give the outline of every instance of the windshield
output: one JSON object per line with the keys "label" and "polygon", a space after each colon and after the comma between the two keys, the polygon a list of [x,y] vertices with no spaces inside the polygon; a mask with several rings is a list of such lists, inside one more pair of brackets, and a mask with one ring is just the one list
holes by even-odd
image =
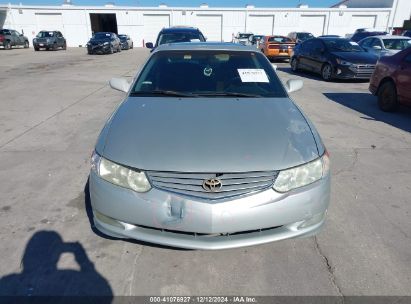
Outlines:
{"label": "windshield", "polygon": [[159,40],[158,45],[160,45],[170,43],[191,42],[204,42],[205,40],[203,36],[198,32],[176,32],[172,33],[167,33],[161,34]]}
{"label": "windshield", "polygon": [[328,50],[332,52],[364,52],[364,48],[363,50],[356,42],[350,41],[346,39],[323,39],[322,41],[324,42]]}
{"label": "windshield", "polygon": [[146,65],[131,92],[130,96],[145,96],[166,95],[185,97],[197,97],[201,96],[218,97],[234,96],[241,97],[287,97],[284,89],[274,70],[263,54],[253,52],[239,51],[169,51],[155,53]]}
{"label": "windshield", "polygon": [[303,40],[307,40],[315,37],[310,33],[298,33],[297,36],[297,38]]}
{"label": "windshield", "polygon": [[94,34],[93,38],[96,39],[108,39],[112,36],[111,35],[110,33],[98,33]]}
{"label": "windshield", "polygon": [[268,42],[272,42],[285,43],[292,42],[292,40],[291,39],[287,37],[278,36],[276,37],[270,37],[268,40]]}
{"label": "windshield", "polygon": [[39,32],[37,36],[39,38],[45,38],[52,37],[54,36],[54,32]]}
{"label": "windshield", "polygon": [[384,43],[386,49],[393,50],[403,50],[411,46],[411,40],[409,39],[383,39],[383,43]]}

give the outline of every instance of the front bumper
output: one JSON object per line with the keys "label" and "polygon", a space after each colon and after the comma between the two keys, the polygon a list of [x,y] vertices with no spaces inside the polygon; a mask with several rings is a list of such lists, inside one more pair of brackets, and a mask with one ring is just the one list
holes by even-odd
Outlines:
{"label": "front bumper", "polygon": [[110,184],[91,172],[90,177],[90,194],[95,226],[102,232],[108,235],[121,238],[130,238],[170,246],[194,249],[225,249],[266,243],[290,238],[311,236],[319,232],[324,224],[326,211],[329,205],[330,193],[330,181],[329,176],[313,184],[286,194],[281,194],[269,189],[253,195],[227,200],[210,201],[178,195],[154,188],[146,193],[139,193]]}
{"label": "front bumper", "polygon": [[337,65],[334,69],[334,77],[338,79],[370,79],[374,71],[375,67],[375,66],[370,67],[366,68],[359,68],[356,66]]}
{"label": "front bumper", "polygon": [[54,45],[51,43],[33,43],[33,47],[36,48],[50,48]]}
{"label": "front bumper", "polygon": [[104,54],[109,53],[110,51],[110,44],[106,45],[88,45],[87,48],[89,53]]}

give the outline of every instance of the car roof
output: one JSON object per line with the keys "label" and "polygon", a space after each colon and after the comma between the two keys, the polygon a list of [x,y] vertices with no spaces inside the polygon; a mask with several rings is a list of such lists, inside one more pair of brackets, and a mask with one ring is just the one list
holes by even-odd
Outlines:
{"label": "car roof", "polygon": [[395,35],[376,35],[378,36],[366,37],[368,38],[372,38],[389,39],[403,39],[401,40],[407,39],[407,37]]}
{"label": "car roof", "polygon": [[241,44],[232,43],[216,42],[184,42],[182,43],[177,43],[163,44],[156,48],[154,52],[165,51],[190,51],[197,50],[218,51],[249,51],[258,52],[259,50],[254,47],[241,45]]}
{"label": "car roof", "polygon": [[167,32],[199,32],[199,30],[198,28],[182,26],[176,26],[168,28],[163,28],[161,31],[162,33]]}

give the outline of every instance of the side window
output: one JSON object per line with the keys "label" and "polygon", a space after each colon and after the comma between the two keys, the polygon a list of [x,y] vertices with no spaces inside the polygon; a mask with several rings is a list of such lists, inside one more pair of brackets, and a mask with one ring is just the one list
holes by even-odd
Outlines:
{"label": "side window", "polygon": [[313,51],[318,52],[322,49],[324,49],[324,47],[323,43],[319,40],[313,40],[313,44],[312,45]]}
{"label": "side window", "polygon": [[382,45],[379,39],[376,39],[374,38],[370,45],[372,46],[370,47],[378,46],[382,47]]}
{"label": "side window", "polygon": [[308,40],[302,44],[302,50],[305,52],[310,52],[314,50],[314,41],[312,40]]}
{"label": "side window", "polygon": [[372,38],[368,38],[364,40],[361,46],[366,47],[370,47],[372,42],[374,39]]}

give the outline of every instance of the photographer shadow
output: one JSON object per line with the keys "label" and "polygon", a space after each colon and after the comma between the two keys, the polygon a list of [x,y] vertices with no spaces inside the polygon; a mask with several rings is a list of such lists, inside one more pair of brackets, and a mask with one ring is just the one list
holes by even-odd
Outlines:
{"label": "photographer shadow", "polygon": [[[85,298],[98,296],[98,303],[111,303],[113,299],[113,295],[112,290],[107,280],[95,270],[94,264],[90,261],[82,245],[77,242],[70,243],[64,242],[59,234],[53,231],[39,231],[34,234],[27,244],[22,261],[23,271],[20,273],[15,273],[4,276],[0,280],[0,296],[52,296],[56,297],[67,296],[83,297]],[[74,258],[80,269],[81,270],[67,269],[58,269],[57,264],[60,258],[63,253],[69,253],[73,254]]]}

